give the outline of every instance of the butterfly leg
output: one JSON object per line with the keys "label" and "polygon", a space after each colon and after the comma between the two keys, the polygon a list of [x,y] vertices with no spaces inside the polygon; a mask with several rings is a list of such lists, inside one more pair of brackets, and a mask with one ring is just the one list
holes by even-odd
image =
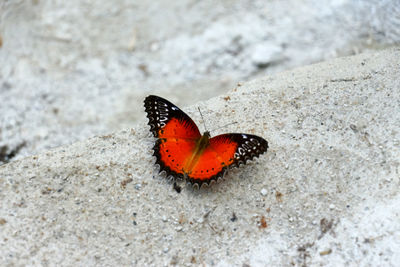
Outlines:
{"label": "butterfly leg", "polygon": [[174,190],[178,193],[180,193],[182,189],[182,187],[176,183],[176,180],[173,185]]}

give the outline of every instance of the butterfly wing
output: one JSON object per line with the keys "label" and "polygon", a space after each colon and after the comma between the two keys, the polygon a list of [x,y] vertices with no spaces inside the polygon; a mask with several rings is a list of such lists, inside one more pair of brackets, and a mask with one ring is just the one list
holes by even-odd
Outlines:
{"label": "butterfly wing", "polygon": [[151,128],[151,131],[155,137],[162,138],[174,138],[197,139],[201,137],[201,135],[198,128],[194,122],[189,116],[176,106],[167,100],[163,98],[153,95],[149,95],[151,96],[146,97],[144,103],[146,113],[149,120],[149,124]]}
{"label": "butterfly wing", "polygon": [[224,134],[214,137],[209,140],[209,146],[207,147],[199,158],[197,163],[192,169],[188,178],[192,184],[199,184],[200,187],[203,183],[210,184],[211,180],[216,180],[224,175],[227,169],[231,166],[239,167],[241,164],[245,164],[247,161],[257,157],[267,151],[268,147],[268,142],[261,137],[255,135],[245,134],[231,133],[229,134]]}
{"label": "butterfly wing", "polygon": [[152,134],[157,138],[154,148],[154,155],[157,159],[156,164],[160,165],[160,171],[166,171],[168,175],[172,175],[176,177],[183,177],[184,174],[182,170],[185,162],[190,155],[192,155],[197,142],[201,136],[198,128],[191,118],[176,106],[167,100],[157,96],[151,95],[145,98],[144,104]]}

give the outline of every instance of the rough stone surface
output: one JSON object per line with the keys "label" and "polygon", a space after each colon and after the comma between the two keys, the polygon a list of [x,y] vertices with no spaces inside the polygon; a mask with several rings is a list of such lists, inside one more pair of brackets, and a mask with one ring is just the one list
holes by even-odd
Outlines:
{"label": "rough stone surface", "polygon": [[211,134],[233,131],[260,134],[269,141],[270,149],[264,156],[240,169],[233,169],[222,183],[198,190],[185,186],[180,194],[176,192],[166,178],[158,175],[151,154],[153,140],[144,120],[133,128],[107,135],[95,137],[0,166],[0,265],[82,265],[150,265],[157,266],[168,265],[269,266],[278,264],[286,266],[325,266],[350,265],[395,266],[399,263],[400,239],[400,197],[399,193],[400,161],[400,49],[391,49],[376,53],[368,53],[352,57],[341,58],[248,82],[223,95],[185,109],[197,122],[201,118],[195,108],[200,107],[208,125],[222,125],[234,121],[239,122]]}
{"label": "rough stone surface", "polygon": [[226,93],[240,81],[246,81],[292,68],[341,56],[356,54],[371,49],[379,49],[400,43],[400,2],[396,0],[377,1],[373,0],[353,1],[349,0],[250,0],[184,0],[174,1],[168,0],[146,1],[116,0],[111,1],[63,0],[0,0],[0,164],[43,152],[51,148],[130,127],[142,118],[142,99],[149,93],[163,95],[180,105],[193,103]]}

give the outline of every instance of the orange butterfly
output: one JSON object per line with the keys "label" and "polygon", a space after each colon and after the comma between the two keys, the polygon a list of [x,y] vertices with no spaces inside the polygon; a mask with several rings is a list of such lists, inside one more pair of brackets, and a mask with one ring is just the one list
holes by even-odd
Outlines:
{"label": "orange butterfly", "polygon": [[165,171],[167,175],[171,175],[177,178],[185,178],[193,184],[198,184],[200,188],[203,183],[209,185],[211,181],[215,181],[219,178],[223,177],[225,173],[230,166],[239,166],[267,151],[268,147],[268,142],[261,137],[255,135],[238,133],[231,133],[219,135],[211,138],[209,132],[205,132],[202,136],[196,125],[191,118],[180,109],[167,100],[157,96],[151,95],[145,98],[144,104],[152,134],[157,138],[154,147],[154,155],[157,159],[156,162],[160,167],[160,172]]}

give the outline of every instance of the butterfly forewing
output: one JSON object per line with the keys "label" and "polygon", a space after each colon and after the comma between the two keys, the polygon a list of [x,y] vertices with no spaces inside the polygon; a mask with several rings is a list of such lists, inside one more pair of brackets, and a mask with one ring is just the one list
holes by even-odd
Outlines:
{"label": "butterfly forewing", "polygon": [[232,165],[239,166],[240,164],[252,159],[267,151],[268,145],[267,141],[260,137],[254,135],[230,133],[219,135],[210,139],[209,146],[207,147],[190,173],[189,177],[192,183],[199,183],[208,182],[211,180],[215,180],[223,176],[226,170]]}
{"label": "butterfly forewing", "polygon": [[157,164],[160,165],[160,171],[166,171],[168,175],[172,175],[176,177],[183,177],[183,167],[188,155],[192,154],[197,141],[201,136],[201,135],[196,125],[190,117],[177,107],[170,102],[157,96],[151,95],[145,98],[145,109],[153,135],[158,138],[154,146],[154,154],[157,159]]}
{"label": "butterfly forewing", "polygon": [[234,154],[234,163],[238,166],[241,164],[245,164],[248,160],[252,160],[255,157],[257,157],[267,151],[268,147],[268,142],[263,138],[255,135],[239,133],[233,133],[229,134],[225,134],[221,136],[229,136],[233,142],[237,144],[236,150]]}

